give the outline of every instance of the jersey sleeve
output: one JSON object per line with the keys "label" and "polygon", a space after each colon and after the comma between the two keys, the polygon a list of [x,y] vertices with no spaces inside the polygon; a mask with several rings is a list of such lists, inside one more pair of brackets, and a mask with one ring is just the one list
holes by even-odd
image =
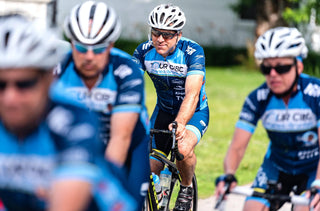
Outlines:
{"label": "jersey sleeve", "polygon": [[261,87],[248,94],[247,98],[246,98],[239,116],[239,118],[236,124],[236,128],[239,128],[247,131],[251,133],[254,133],[257,123],[261,116],[264,112],[266,103],[268,98],[269,90],[265,88]]}
{"label": "jersey sleeve", "polygon": [[142,108],[144,104],[144,84],[143,75],[139,73],[139,66],[130,59],[123,59],[118,67],[114,69],[114,75],[116,82],[118,85],[118,92],[114,106],[111,113],[124,112],[131,112],[140,113]]}
{"label": "jersey sleeve", "polygon": [[187,76],[192,75],[201,75],[205,76],[205,56],[203,48],[195,42],[189,41],[187,46],[185,48],[185,52],[187,55],[187,61],[188,69]]}
{"label": "jersey sleeve", "polygon": [[143,74],[146,69],[146,68],[144,64],[144,57],[146,53],[150,48],[151,46],[151,42],[147,41],[138,46],[135,50],[133,54],[133,58],[132,58],[134,62],[138,65],[138,67]]}

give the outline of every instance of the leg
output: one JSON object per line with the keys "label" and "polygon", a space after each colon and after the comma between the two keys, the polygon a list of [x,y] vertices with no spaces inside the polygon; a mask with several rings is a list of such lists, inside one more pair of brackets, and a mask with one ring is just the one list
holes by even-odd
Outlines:
{"label": "leg", "polygon": [[154,174],[160,175],[160,171],[164,168],[164,165],[159,161],[155,159],[152,159],[151,157],[150,162],[151,172],[156,173]]}
{"label": "leg", "polygon": [[246,211],[269,211],[269,207],[264,204],[258,201],[252,200],[247,200],[244,205],[243,210]]}
{"label": "leg", "polygon": [[184,140],[179,141],[178,145],[179,149],[179,152],[183,154],[185,158],[181,161],[177,161],[177,166],[180,172],[180,173],[182,180],[180,186],[180,190],[176,202],[175,206],[174,211],[187,211],[191,209],[192,202],[193,196],[193,188],[189,186],[193,185],[192,184],[192,177],[193,179],[196,163],[196,157],[194,152],[194,148],[197,143],[197,139],[196,135],[192,132],[188,130],[186,136]]}
{"label": "leg", "polygon": [[197,143],[197,139],[196,135],[192,132],[188,130],[187,129],[187,134],[185,140],[179,141],[178,145],[179,147],[179,152],[183,154],[185,158],[181,161],[177,161],[177,166],[180,172],[182,179],[182,180],[181,184],[184,186],[188,186],[192,184],[192,179],[195,171],[196,161],[196,156],[194,152],[194,149]]}

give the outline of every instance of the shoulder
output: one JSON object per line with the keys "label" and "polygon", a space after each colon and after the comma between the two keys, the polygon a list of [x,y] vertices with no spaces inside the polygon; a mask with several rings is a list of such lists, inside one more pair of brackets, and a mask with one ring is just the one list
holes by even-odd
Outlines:
{"label": "shoulder", "polygon": [[314,97],[319,97],[320,95],[320,81],[318,78],[312,77],[306,74],[301,74],[299,78],[299,87],[302,91],[303,94],[307,96]]}
{"label": "shoulder", "polygon": [[265,81],[263,84],[262,84],[258,87],[249,93],[248,98],[257,102],[263,102],[267,101],[272,94],[266,83]]}
{"label": "shoulder", "polygon": [[177,47],[182,51],[189,55],[198,54],[204,54],[204,51],[202,47],[196,42],[190,39],[183,37],[182,36],[178,43]]}
{"label": "shoulder", "polygon": [[148,40],[144,42],[140,44],[139,44],[135,51],[135,52],[142,53],[149,51],[152,47],[153,49],[152,41]]}

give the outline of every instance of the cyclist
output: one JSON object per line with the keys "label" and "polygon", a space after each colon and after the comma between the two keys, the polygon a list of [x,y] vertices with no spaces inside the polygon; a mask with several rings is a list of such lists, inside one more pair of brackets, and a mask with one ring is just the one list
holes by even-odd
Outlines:
{"label": "cyclist", "polygon": [[[296,28],[278,27],[269,30],[259,37],[256,43],[255,58],[262,60],[260,68],[266,80],[263,84],[249,94],[245,101],[236,126],[232,141],[227,152],[224,162],[224,173],[234,175],[244,155],[246,148],[260,118],[270,140],[270,143],[262,164],[251,187],[266,190],[267,186],[267,181],[276,181],[282,184],[281,193],[288,194],[296,185],[296,194],[299,194],[313,186],[319,187],[320,172],[317,170],[319,163],[319,126],[320,112],[319,108],[320,81],[303,73],[303,66],[302,59],[306,57],[308,50],[305,44],[305,40]],[[267,201],[260,198],[248,197],[244,206],[244,210],[263,210],[264,205],[268,206]],[[216,195],[223,193],[224,175],[217,179]],[[299,206],[299,209],[303,210],[308,208]]]}
{"label": "cyclist", "polygon": [[144,81],[139,71],[138,66],[131,60],[132,56],[120,50],[112,47],[120,34],[120,21],[114,9],[102,2],[87,1],[77,5],[72,10],[70,14],[65,20],[65,33],[71,41],[72,51],[66,56],[65,60],[57,70],[59,79],[57,85],[60,89],[72,95],[79,101],[83,103],[90,109],[99,113],[101,122],[101,129],[100,134],[106,146],[105,157],[115,164],[115,170],[121,174],[123,172],[125,179],[123,182],[128,185],[129,190],[141,206],[147,193],[150,170],[150,165],[148,161],[149,123],[148,117],[144,101]]}
{"label": "cyclist", "polygon": [[97,138],[96,131],[97,122],[95,115],[66,97],[51,85],[53,78],[52,69],[63,58],[57,48],[57,43],[53,32],[41,30],[21,15],[5,15],[0,17],[0,135],[1,139],[0,156],[0,197],[6,209],[15,211],[28,210],[113,210],[117,207],[122,210],[133,210],[137,203],[122,187],[119,182],[108,170],[108,164],[104,157],[104,152],[100,150],[102,142]]}
{"label": "cyclist", "polygon": [[[209,111],[205,89],[205,59],[204,52],[201,46],[189,39],[182,37],[182,29],[185,24],[186,20],[184,13],[179,7],[169,4],[161,4],[153,9],[150,13],[148,23],[151,28],[149,40],[139,45],[134,53],[134,60],[139,64],[142,71],[146,71],[152,80],[157,93],[157,103],[151,118],[151,127],[159,129],[172,129],[171,122],[177,121],[178,125],[176,134],[177,136],[179,151],[186,157],[181,161],[177,161],[177,166],[180,171],[182,178],[180,190],[175,206],[175,210],[190,210],[193,195],[191,186],[196,163],[196,156],[194,152],[195,147],[207,129],[209,118]],[[171,149],[172,141],[168,135],[161,135],[156,134],[152,144],[154,148],[162,152],[166,157]],[[159,161],[151,159],[151,170],[157,174],[163,167]]]}

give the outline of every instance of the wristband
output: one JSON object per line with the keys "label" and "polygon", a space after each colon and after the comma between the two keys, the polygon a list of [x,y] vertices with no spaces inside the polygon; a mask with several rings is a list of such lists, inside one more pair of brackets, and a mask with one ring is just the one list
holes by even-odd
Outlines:
{"label": "wristband", "polygon": [[236,177],[232,174],[224,174],[216,178],[215,183],[216,187],[218,183],[222,181],[223,181],[230,184],[233,182],[237,182],[237,181]]}

